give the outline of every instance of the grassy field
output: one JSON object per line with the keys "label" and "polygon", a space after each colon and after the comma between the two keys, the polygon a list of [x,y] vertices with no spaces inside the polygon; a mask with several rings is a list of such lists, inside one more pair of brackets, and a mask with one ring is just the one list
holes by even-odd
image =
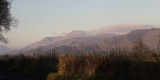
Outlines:
{"label": "grassy field", "polygon": [[98,53],[90,52],[82,55],[70,54],[57,55],[55,54],[49,54],[41,56],[42,55],[36,56],[25,56],[21,54],[12,56],[5,55],[0,57],[0,71],[20,72],[24,74],[28,74],[34,76],[38,76],[48,80],[159,80],[160,78],[160,53],[157,51],[146,51],[142,53],[132,52],[124,50],[116,52],[117,51],[102,53]]}

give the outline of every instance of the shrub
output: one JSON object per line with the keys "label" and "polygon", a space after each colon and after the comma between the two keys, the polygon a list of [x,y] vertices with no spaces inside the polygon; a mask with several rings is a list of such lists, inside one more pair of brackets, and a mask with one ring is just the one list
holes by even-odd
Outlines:
{"label": "shrub", "polygon": [[48,75],[46,80],[57,80],[58,74],[56,73],[52,73],[48,74]]}

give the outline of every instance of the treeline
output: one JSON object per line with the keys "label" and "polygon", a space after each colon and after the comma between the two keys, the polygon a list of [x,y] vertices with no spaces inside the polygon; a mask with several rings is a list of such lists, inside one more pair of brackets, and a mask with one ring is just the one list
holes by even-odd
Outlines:
{"label": "treeline", "polygon": [[49,74],[47,73],[53,72],[57,72],[57,68],[58,62],[57,56],[55,54],[39,55],[41,54],[34,56],[26,56],[22,54],[17,54],[19,55],[11,55],[13,56],[5,55],[0,57],[0,71],[3,72],[16,72],[25,74],[29,75],[28,74],[32,76],[39,77],[43,79],[47,77],[46,76]]}

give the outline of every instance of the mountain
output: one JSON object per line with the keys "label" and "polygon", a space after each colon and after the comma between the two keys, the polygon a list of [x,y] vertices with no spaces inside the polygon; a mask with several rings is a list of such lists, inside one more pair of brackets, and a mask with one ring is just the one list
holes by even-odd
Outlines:
{"label": "mountain", "polygon": [[102,41],[106,39],[107,38],[113,37],[118,35],[110,33],[103,33],[105,34],[100,34],[88,37],[76,37],[67,39],[54,43],[47,46],[44,46],[44,48],[56,47],[63,46],[72,46],[82,44],[86,44],[94,42]]}
{"label": "mountain", "polygon": [[[151,28],[149,29],[137,29],[132,31],[128,33],[123,35],[119,35],[111,37],[109,37],[103,40],[97,41],[95,42],[94,40],[93,42],[91,41],[84,43],[83,41],[83,43],[79,45],[78,44],[73,45],[73,41],[74,42],[79,40],[72,40],[74,41],[68,40],[68,41],[72,41],[70,43],[66,44],[64,40],[64,44],[63,42],[60,43],[64,45],[60,45],[57,49],[63,53],[64,53],[67,51],[65,50],[70,51],[72,50],[73,52],[74,50],[79,51],[107,51],[113,49],[131,49],[133,45],[133,42],[140,38],[142,38],[143,42],[146,44],[149,49],[157,49],[158,47],[157,48],[158,44],[157,46],[159,39],[160,41],[159,35],[160,37],[160,28]],[[67,40],[65,41],[67,42]],[[60,44],[59,42],[58,44]]]}
{"label": "mountain", "polygon": [[[132,48],[133,44],[133,42],[137,40],[138,38],[142,38],[144,42],[150,50],[151,49],[157,49],[157,44],[160,39],[158,36],[160,35],[160,28],[152,28],[148,29],[137,29],[129,32],[129,33],[121,35],[117,35],[112,33],[106,33],[95,35],[90,35],[92,34],[85,36],[83,38],[81,34],[80,37],[76,36],[75,35],[71,37],[67,36],[48,37],[45,38],[28,46],[22,49],[26,49],[26,53],[29,54],[33,54],[38,48],[38,53],[39,51],[40,48],[42,50],[39,52],[44,52],[44,54],[48,50],[52,48],[56,48],[56,52],[57,51],[60,53],[83,53],[93,51],[107,51],[113,49],[120,49],[118,48],[128,49]],[[70,34],[69,34],[70,36],[72,35]],[[23,50],[22,52],[24,52]]]}
{"label": "mountain", "polygon": [[80,30],[75,30],[71,32],[66,34],[63,36],[50,37],[46,37],[43,39],[34,43],[32,43],[32,44],[27,46],[20,50],[22,51],[26,51],[38,48],[44,46],[45,46],[56,43],[57,42],[67,39],[74,38],[83,37],[87,37],[92,35],[87,32]]}
{"label": "mountain", "polygon": [[81,30],[75,30],[69,33],[67,33],[63,36],[47,37],[45,37],[45,38],[41,40],[31,44],[21,49],[21,51],[27,51],[29,50],[38,48],[46,46],[50,46],[50,47],[52,46],[53,47],[65,45],[72,45],[80,43],[87,43],[99,41],[109,37],[113,37],[114,35],[111,34],[107,35],[109,32],[112,33],[122,33],[131,31],[137,29],[144,29],[148,28],[155,27],[154,25],[144,24],[127,24],[123,25],[115,25],[106,27],[98,31],[100,32],[97,34],[94,32],[85,31]]}
{"label": "mountain", "polygon": [[[126,34],[120,35],[116,35],[104,38],[102,38],[100,39],[99,35],[95,36],[91,38],[92,37],[82,38],[78,38],[70,39],[58,42],[54,44],[48,46],[42,47],[48,49],[50,48],[48,47],[53,45],[57,47],[56,49],[60,51],[62,52],[60,53],[66,53],[66,51],[71,51],[68,53],[72,53],[73,50],[73,53],[77,53],[76,51],[82,52],[81,51],[85,52],[94,51],[105,51],[113,49],[121,49],[119,48],[127,49],[131,49],[133,45],[133,42],[140,38],[142,38],[143,42],[146,44],[149,49],[157,49],[157,45],[159,40],[160,40],[159,35],[160,37],[160,28],[151,28],[149,29],[137,29],[130,32]],[[108,34],[103,34],[106,35]],[[98,39],[100,40],[97,40]]]}
{"label": "mountain", "polygon": [[[155,49],[157,48],[158,38],[159,40],[158,35],[160,35],[160,28],[149,28],[150,27],[154,27],[151,25],[128,25],[133,29],[135,29],[131,27],[135,27],[137,28],[141,26],[142,29],[137,29],[131,31],[125,34],[117,35],[112,33],[102,32],[102,34],[95,34],[93,33],[80,30],[75,30],[71,32],[64,35],[64,36],[46,37],[43,39],[32,44],[21,49],[19,52],[31,51],[31,52],[35,50],[36,49],[41,49],[46,50],[54,47],[60,50],[67,48],[68,49],[69,47],[73,49],[83,49],[87,51],[89,49],[93,48],[94,50],[98,49],[102,50],[106,50],[116,48],[130,48],[134,45],[132,43],[139,38],[142,38],[145,44],[151,49]],[[143,29],[144,28],[148,28],[150,29]],[[119,31],[123,31],[123,28],[122,30]],[[131,29],[126,29],[129,30]]]}
{"label": "mountain", "polygon": [[[92,36],[86,37],[75,37],[69,38],[55,42],[53,42],[53,43],[46,46],[42,46],[37,48],[30,48],[30,49],[26,51],[22,50],[24,51],[21,50],[21,52],[24,52],[28,55],[32,54],[31,55],[38,50],[38,52],[48,52],[45,50],[53,49],[51,48],[56,48],[56,52],[57,51],[60,53],[65,53],[67,49],[69,51],[74,51],[72,52],[79,50],[80,50],[79,52],[83,51],[87,51],[90,50],[90,51],[94,48],[96,49],[97,46],[96,45],[88,46],[94,42],[97,42],[105,40],[106,38],[110,38],[113,37],[118,36],[118,35],[110,33],[103,33],[105,34],[100,34]],[[41,42],[46,41],[47,43],[48,39],[47,37],[47,41],[46,38],[38,42],[34,43],[34,44],[43,43]],[[52,38],[51,40],[52,42],[54,38]],[[88,48],[91,47],[92,47],[92,49]],[[22,48],[25,49],[27,48]],[[32,45],[33,47],[33,44]],[[84,44],[86,45],[83,45]],[[39,51],[40,50],[42,51]]]}
{"label": "mountain", "polygon": [[53,43],[64,39],[62,36],[58,36],[56,37],[46,37],[43,39],[34,43],[32,43],[32,44],[25,47],[20,50],[22,51],[28,51],[29,50],[38,48],[42,46],[46,46]]}
{"label": "mountain", "polygon": [[110,37],[117,36],[116,34],[108,33],[103,33],[105,34],[100,34],[88,37],[87,38],[85,34],[85,37],[82,37],[82,34],[81,37],[75,36],[70,37],[72,36],[67,37],[69,36],[65,36],[61,37],[63,36],[59,37],[47,37],[43,39],[40,41],[34,43],[20,50],[22,51],[26,51],[38,48],[42,48],[47,49],[53,47],[63,46],[68,45],[72,45],[84,43],[89,43],[103,40]]}
{"label": "mountain", "polygon": [[117,48],[115,47],[120,48],[124,48],[126,47],[131,48],[133,46],[133,42],[137,40],[138,38],[142,38],[145,44],[151,49],[157,49],[157,44],[159,39],[160,40],[158,36],[160,35],[160,28],[153,28],[149,29],[140,29],[134,30],[130,32],[127,34],[122,35],[106,39],[104,41],[96,43],[93,43],[99,45],[99,47],[103,47],[103,49],[105,45],[105,48]]}
{"label": "mountain", "polygon": [[0,46],[0,55],[7,53],[11,51],[11,49],[5,46],[1,45]]}

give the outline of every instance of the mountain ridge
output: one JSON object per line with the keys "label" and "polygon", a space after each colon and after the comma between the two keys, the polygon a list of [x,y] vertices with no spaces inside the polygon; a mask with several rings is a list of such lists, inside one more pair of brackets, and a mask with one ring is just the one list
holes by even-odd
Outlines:
{"label": "mountain ridge", "polygon": [[[88,47],[85,45],[92,46],[98,46],[98,47],[103,49],[108,48],[115,48],[116,46],[121,47],[128,47],[132,46],[131,43],[135,41],[137,38],[141,37],[145,40],[143,41],[152,48],[155,48],[154,45],[157,45],[154,43],[153,45],[153,42],[156,42],[157,38],[156,36],[160,33],[159,32],[160,28],[152,28],[148,29],[139,29],[133,30],[125,34],[119,34],[119,35],[112,33],[106,32],[102,32],[98,34],[81,30],[76,30],[69,32],[71,33],[66,33],[66,34],[62,36],[48,37],[43,38],[43,39],[33,43],[19,50],[15,51],[16,52],[22,52],[31,51],[37,49],[47,49],[56,47],[67,46],[75,46],[80,45],[86,47]],[[142,28],[147,28],[153,26],[151,25],[143,25],[142,24]],[[133,26],[138,26],[136,25],[130,25]],[[139,28],[141,25],[138,25]],[[152,39],[149,38],[152,37]],[[14,52],[13,50],[12,52]],[[153,39],[155,40],[152,40]]]}

